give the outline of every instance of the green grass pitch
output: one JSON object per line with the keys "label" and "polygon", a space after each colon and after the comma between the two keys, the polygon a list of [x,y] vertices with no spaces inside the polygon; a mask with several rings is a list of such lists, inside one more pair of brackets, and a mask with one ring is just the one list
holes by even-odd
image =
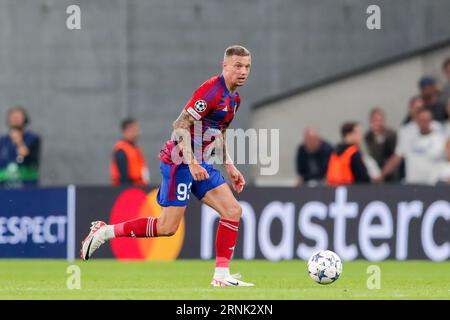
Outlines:
{"label": "green grass pitch", "polygon": [[[202,299],[372,299],[450,299],[450,261],[439,263],[420,261],[371,263],[366,261],[344,262],[343,273],[338,281],[330,285],[319,285],[311,280],[306,271],[306,263],[302,261],[271,262],[258,260],[254,261],[233,261],[232,272],[239,271],[243,276],[243,280],[254,282],[257,286],[250,288],[209,288],[214,263],[210,261],[199,261],[179,260],[175,262],[124,262],[97,259],[86,262],[78,261],[74,262],[81,269],[81,290],[67,290],[68,270],[70,263],[60,260],[0,260],[0,299]],[[367,267],[373,264],[379,265],[381,272],[381,288],[369,290],[366,285],[368,277]]]}

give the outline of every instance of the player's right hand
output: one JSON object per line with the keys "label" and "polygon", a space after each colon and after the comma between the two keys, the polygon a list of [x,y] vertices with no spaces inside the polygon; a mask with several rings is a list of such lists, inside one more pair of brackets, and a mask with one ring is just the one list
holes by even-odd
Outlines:
{"label": "player's right hand", "polygon": [[196,164],[190,164],[189,167],[190,173],[191,171],[192,176],[195,181],[200,181],[209,179],[209,175],[206,169],[201,166],[202,165]]}

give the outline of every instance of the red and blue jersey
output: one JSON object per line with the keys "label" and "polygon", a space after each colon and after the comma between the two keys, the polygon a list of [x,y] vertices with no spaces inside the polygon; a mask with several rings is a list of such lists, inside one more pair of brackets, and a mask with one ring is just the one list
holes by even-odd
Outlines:
{"label": "red and blue jersey", "polygon": [[[233,119],[240,105],[240,98],[238,92],[230,93],[225,83],[223,75],[218,75],[211,78],[201,85],[194,93],[184,108],[184,110],[192,116],[197,122],[199,129],[201,124],[201,136],[194,132],[196,124],[190,128],[191,138],[191,145],[194,151],[195,146],[199,147],[201,145],[202,154],[213,141],[212,137],[227,129]],[[176,144],[175,140],[168,140],[160,153],[159,159],[165,163],[172,164],[171,153]]]}

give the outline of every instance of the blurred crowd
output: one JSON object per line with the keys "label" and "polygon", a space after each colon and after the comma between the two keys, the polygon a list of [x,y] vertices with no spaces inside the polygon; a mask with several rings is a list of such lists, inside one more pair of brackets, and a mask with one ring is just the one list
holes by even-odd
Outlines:
{"label": "blurred crowd", "polygon": [[[29,130],[30,119],[25,108],[21,106],[14,106],[7,111],[7,120],[8,132],[0,137],[0,188],[9,188],[36,187],[39,183],[39,175],[41,147],[41,139],[39,135]],[[112,154],[110,164],[110,173],[112,185],[116,186],[123,185],[139,185],[144,186],[150,184],[150,176],[144,155],[141,149],[138,145],[138,141],[140,136],[140,128],[137,120],[130,118],[122,120],[121,127],[122,134],[119,140],[115,143]]]}
{"label": "blurred crowd", "polygon": [[334,185],[342,185],[362,183],[399,183],[433,185],[450,183],[450,58],[447,58],[441,67],[446,78],[446,83],[442,86],[433,77],[425,76],[418,80],[418,94],[410,98],[404,121],[396,129],[390,128],[385,124],[388,113],[380,107],[374,107],[369,114],[369,127],[365,134],[360,124],[353,122],[344,123],[341,128],[342,141],[336,146],[332,146],[321,137],[317,129],[308,127],[303,134],[303,142],[298,148],[296,160],[296,168],[298,176],[298,184],[316,185],[321,184]]}

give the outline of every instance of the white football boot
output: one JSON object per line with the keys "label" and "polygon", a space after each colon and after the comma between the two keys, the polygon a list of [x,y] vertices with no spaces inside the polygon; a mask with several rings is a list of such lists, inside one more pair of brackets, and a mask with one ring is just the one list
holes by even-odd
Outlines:
{"label": "white football boot", "polygon": [[240,280],[242,276],[238,273],[232,275],[228,275],[224,277],[220,277],[214,276],[214,277],[211,282],[211,286],[216,287],[234,286],[247,287],[251,287],[255,285],[252,283],[248,283]]}
{"label": "white football boot", "polygon": [[80,253],[81,259],[88,260],[97,249],[108,240],[112,238],[111,235],[107,234],[111,232],[112,226],[108,226],[105,222],[101,221],[95,221],[91,223],[90,232],[86,238],[82,242]]}

